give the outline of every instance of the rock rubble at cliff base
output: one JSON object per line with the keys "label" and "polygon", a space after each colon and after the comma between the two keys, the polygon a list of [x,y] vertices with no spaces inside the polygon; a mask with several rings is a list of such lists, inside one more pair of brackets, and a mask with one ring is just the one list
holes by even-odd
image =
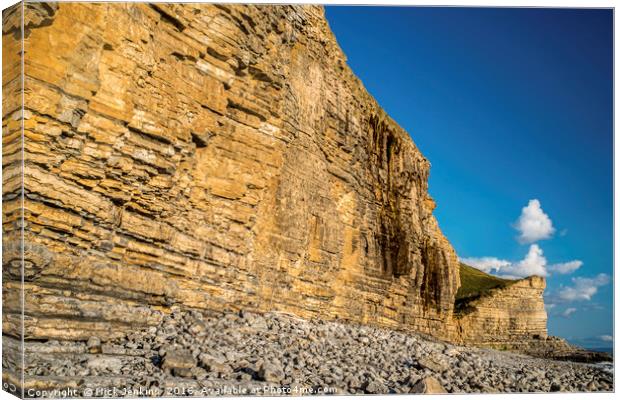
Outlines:
{"label": "rock rubble at cliff base", "polygon": [[[206,316],[196,312],[178,310],[167,316],[160,326],[128,334],[126,338],[108,342],[92,338],[87,343],[64,342],[48,341],[46,352],[38,351],[31,356],[47,358],[47,362],[41,359],[26,368],[27,382],[53,382],[55,377],[74,378],[78,395],[95,396],[150,395],[155,396],[249,394],[369,394],[442,392],[455,393],[500,392],[613,391],[613,374],[590,364],[546,360],[507,352],[450,345],[415,334],[353,324],[318,320],[310,321],[279,313],[257,314],[245,312]],[[74,346],[72,351],[67,351],[67,346]]]}

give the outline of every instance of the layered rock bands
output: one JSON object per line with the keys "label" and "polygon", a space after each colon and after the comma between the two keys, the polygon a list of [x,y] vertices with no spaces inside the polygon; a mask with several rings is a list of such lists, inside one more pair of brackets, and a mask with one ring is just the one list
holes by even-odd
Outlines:
{"label": "layered rock bands", "polygon": [[[501,341],[513,334],[546,335],[541,279],[526,280],[510,288],[510,296],[481,303],[478,311],[461,318],[453,317],[454,301],[459,282],[457,256],[432,215],[435,204],[428,194],[429,163],[407,134],[380,107],[350,70],[319,6],[261,6],[193,4],[83,3],[26,4],[23,28],[19,22],[20,5],[3,13],[4,66],[3,102],[4,334],[29,340],[85,340],[94,336],[108,341],[136,328],[158,325],[174,304],[197,310],[226,310],[281,311],[307,318],[336,319],[415,331],[454,341],[479,340],[478,332],[488,332],[483,341]],[[25,79],[20,79],[22,43]],[[524,295],[532,301],[524,309],[520,300]],[[20,110],[23,83],[24,109]]]}

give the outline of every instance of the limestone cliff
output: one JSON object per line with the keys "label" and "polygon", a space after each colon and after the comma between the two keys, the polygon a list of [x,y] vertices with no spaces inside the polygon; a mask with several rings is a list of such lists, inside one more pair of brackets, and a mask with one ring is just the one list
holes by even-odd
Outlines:
{"label": "limestone cliff", "polygon": [[[3,11],[2,82],[2,107],[3,113],[2,126],[3,130],[2,145],[2,192],[3,197],[2,256],[2,282],[3,314],[9,311],[5,301],[9,297],[21,299],[23,295],[21,282],[22,262],[19,249],[22,239],[21,230],[23,213],[22,202],[21,178],[23,174],[22,163],[21,111],[23,84],[21,77],[22,68],[20,56],[23,41],[22,20],[22,7],[14,6]],[[23,319],[18,317],[9,328],[3,322],[2,353],[2,366],[4,390],[19,395],[18,387],[23,387],[20,373],[24,370]],[[22,306],[13,304],[14,312],[19,313]]]}
{"label": "limestone cliff", "polygon": [[548,337],[546,325],[547,319],[543,299],[543,292],[545,288],[545,281],[543,277],[533,276],[528,278],[512,282],[504,287],[493,289],[488,293],[467,303],[457,314],[456,321],[458,328],[459,338],[465,343],[488,347],[498,347],[504,349],[519,349],[534,341],[544,340]]}
{"label": "limestone cliff", "polygon": [[[387,116],[350,70],[319,6],[255,6],[198,4],[76,3],[32,3],[24,8],[24,27],[20,27],[17,8],[3,13],[4,72],[3,137],[3,241],[3,335],[30,340],[108,338],[121,337],[134,328],[157,325],[174,305],[200,310],[229,310],[282,311],[310,318],[339,319],[421,332],[456,341],[501,340],[501,332],[513,323],[506,311],[517,298],[534,296],[531,306],[516,317],[520,330],[544,334],[544,317],[538,301],[543,287],[533,278],[497,295],[503,302],[480,301],[476,312],[455,321],[453,314],[455,295],[459,285],[458,260],[432,214],[435,204],[428,194],[429,164],[406,132]],[[21,113],[20,46],[24,47],[24,109]],[[23,223],[23,283],[20,246]]]}
{"label": "limestone cliff", "polygon": [[[285,311],[306,317],[347,320],[411,329],[447,338],[458,280],[456,255],[432,216],[434,204],[427,192],[429,165],[410,138],[376,103],[349,69],[319,6],[272,6],[52,3],[26,7],[24,51],[25,85],[24,131],[25,337],[29,339],[108,337],[122,335],[135,326],[156,325],[173,304],[207,310],[242,309]],[[16,335],[20,321],[19,268],[5,267],[4,334]],[[17,220],[19,180],[4,193],[5,224]],[[6,145],[4,176],[20,176],[17,149]],[[19,246],[7,227],[5,266],[19,265]],[[18,111],[5,107],[5,124],[19,124]],[[11,26],[5,25],[5,36],[11,35]]]}

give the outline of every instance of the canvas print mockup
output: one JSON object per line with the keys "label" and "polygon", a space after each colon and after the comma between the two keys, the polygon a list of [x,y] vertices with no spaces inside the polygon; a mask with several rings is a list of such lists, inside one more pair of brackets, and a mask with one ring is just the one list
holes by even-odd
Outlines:
{"label": "canvas print mockup", "polygon": [[613,9],[419,7],[115,2],[24,2],[3,10],[2,198],[2,389],[19,397],[81,397],[327,395],[535,392],[613,392]]}

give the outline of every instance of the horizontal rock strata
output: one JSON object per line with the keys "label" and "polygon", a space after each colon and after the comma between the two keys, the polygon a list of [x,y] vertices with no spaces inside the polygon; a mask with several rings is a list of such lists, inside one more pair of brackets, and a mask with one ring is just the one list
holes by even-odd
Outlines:
{"label": "horizontal rock strata", "polygon": [[[320,7],[193,4],[80,3],[28,3],[21,26],[21,6],[3,13],[3,337],[14,354],[23,336],[30,349],[25,360],[6,356],[5,379],[18,383],[22,363],[36,376],[47,354],[59,353],[39,344],[60,341],[73,352],[89,355],[98,343],[126,339],[128,333],[161,326],[175,306],[197,311],[282,311],[305,318],[345,321],[418,332],[457,342],[485,344],[514,340],[519,335],[546,337],[544,310],[540,298],[545,281],[525,280],[499,296],[475,303],[475,311],[455,320],[453,312],[459,277],[457,256],[432,215],[435,205],[428,193],[429,164],[408,135],[378,105],[350,70]],[[190,374],[182,358],[168,360],[164,367],[170,374]],[[24,48],[23,111],[20,53]],[[521,298],[524,309],[512,311]],[[431,379],[419,387],[434,388]]]}
{"label": "horizontal rock strata", "polygon": [[466,343],[489,347],[497,347],[503,349],[526,349],[531,342],[541,345],[547,337],[547,317],[544,305],[543,294],[545,287],[545,281],[543,277],[533,276],[511,283],[505,287],[494,289],[479,298],[469,301],[462,309],[457,311],[456,322],[460,339]]}
{"label": "horizontal rock strata", "polygon": [[[19,315],[21,304],[13,304],[12,308],[7,306],[6,300],[9,296],[20,300],[23,294],[21,282],[23,264],[19,245],[23,243],[21,231],[23,215],[21,181],[23,174],[22,164],[23,158],[22,154],[23,144],[21,132],[21,112],[23,85],[21,77],[22,69],[20,56],[23,42],[22,19],[22,5],[16,5],[3,11],[2,82],[2,108],[3,112],[2,125],[2,184],[3,197],[2,254],[2,272],[3,278],[2,293],[3,316],[10,312],[18,313],[18,318],[13,317],[10,326],[7,319],[3,319],[2,355],[3,389],[15,395],[22,395],[22,373],[24,369],[23,320]],[[5,332],[12,336],[5,336]]]}
{"label": "horizontal rock strata", "polygon": [[[245,6],[58,3],[27,10],[25,49],[24,167],[26,258],[24,289],[27,339],[86,339],[93,335],[108,339],[139,326],[156,326],[173,304],[199,309],[245,309],[289,311],[305,317],[338,318],[447,335],[458,281],[456,257],[432,215],[434,204],[427,192],[429,165],[405,132],[385,114],[350,71],[325,20],[322,8],[313,6]],[[10,290],[5,297],[5,333],[16,332],[20,298]],[[9,199],[4,205],[8,218],[19,204]],[[5,166],[5,175],[16,175],[17,163]],[[8,289],[19,285],[14,273],[5,284]],[[20,252],[12,251],[7,262],[16,262]]]}

